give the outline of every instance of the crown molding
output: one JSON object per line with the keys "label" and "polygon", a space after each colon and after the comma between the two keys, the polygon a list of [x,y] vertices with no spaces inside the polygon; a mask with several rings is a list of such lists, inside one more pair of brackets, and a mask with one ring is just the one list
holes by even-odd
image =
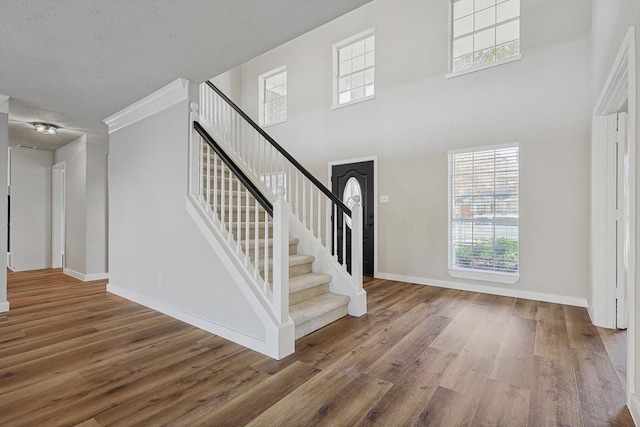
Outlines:
{"label": "crown molding", "polygon": [[140,100],[103,120],[108,127],[108,133],[110,134],[168,108],[188,98],[189,81],[180,77],[166,86]]}

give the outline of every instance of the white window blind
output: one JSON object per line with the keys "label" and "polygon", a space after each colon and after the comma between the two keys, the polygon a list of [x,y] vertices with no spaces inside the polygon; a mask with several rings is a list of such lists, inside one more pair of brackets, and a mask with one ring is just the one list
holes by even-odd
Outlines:
{"label": "white window blind", "polygon": [[334,45],[334,72],[335,76],[334,89],[334,105],[339,106],[374,97],[375,93],[375,35],[369,31]]}
{"label": "white window blind", "polygon": [[287,120],[287,72],[286,67],[281,67],[268,73],[261,75],[259,80],[260,86],[260,111],[261,109],[260,119],[262,125],[274,124]]}
{"label": "white window blind", "polygon": [[451,72],[456,73],[507,59],[520,54],[520,0],[451,0]]}
{"label": "white window blind", "polygon": [[483,148],[470,151],[457,151],[449,152],[449,269],[460,269],[517,275],[519,270],[519,149],[517,145]]}

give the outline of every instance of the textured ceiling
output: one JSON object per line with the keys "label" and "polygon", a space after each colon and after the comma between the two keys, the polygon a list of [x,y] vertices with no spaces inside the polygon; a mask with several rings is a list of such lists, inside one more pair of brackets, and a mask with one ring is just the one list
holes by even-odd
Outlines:
{"label": "textured ceiling", "polygon": [[13,132],[20,132],[18,122],[48,121],[65,128],[97,135],[106,135],[106,127],[102,120],[107,117],[180,77],[202,82],[364,4],[371,0],[0,0],[0,93],[11,97],[9,106]]}

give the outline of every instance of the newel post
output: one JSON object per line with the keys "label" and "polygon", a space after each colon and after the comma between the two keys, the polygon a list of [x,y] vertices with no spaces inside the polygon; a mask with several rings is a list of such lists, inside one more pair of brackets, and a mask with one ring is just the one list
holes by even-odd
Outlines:
{"label": "newel post", "polygon": [[275,313],[281,323],[287,322],[289,317],[289,218],[290,206],[285,200],[285,189],[279,186],[276,192],[276,200],[273,206],[273,222],[274,220],[273,232],[273,301]]}
{"label": "newel post", "polygon": [[200,137],[194,127],[194,122],[200,121],[198,111],[199,107],[196,102],[191,102],[190,105],[189,128],[189,148],[188,157],[189,159],[188,194],[192,196],[197,196],[199,193],[199,183],[203,180],[197,181],[202,173],[202,169],[201,165],[202,157],[200,154]]}
{"label": "newel post", "polygon": [[356,195],[352,199],[354,203],[351,209],[352,213],[351,220],[352,227],[351,232],[351,274],[354,285],[356,289],[362,289],[363,261],[363,211],[360,199],[360,196]]}

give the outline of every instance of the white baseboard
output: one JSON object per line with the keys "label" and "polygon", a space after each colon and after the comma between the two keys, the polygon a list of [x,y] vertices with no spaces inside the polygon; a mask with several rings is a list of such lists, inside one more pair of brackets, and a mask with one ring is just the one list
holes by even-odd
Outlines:
{"label": "white baseboard", "polygon": [[79,280],[84,281],[84,279],[85,275],[83,274],[67,268],[63,268],[63,273]]}
{"label": "white baseboard", "polygon": [[640,402],[637,394],[631,394],[629,397],[629,409],[633,420],[635,425],[640,425]]}
{"label": "white baseboard", "polygon": [[109,273],[102,273],[92,274],[86,275],[73,270],[67,268],[63,268],[63,273],[84,282],[98,280],[104,280],[109,278]]}
{"label": "white baseboard", "polygon": [[8,301],[4,301],[6,302],[0,302],[0,313],[9,311],[10,307],[10,305]]}
{"label": "white baseboard", "polygon": [[378,272],[377,278],[439,287],[460,290],[510,297],[562,304],[581,307],[589,307],[586,299],[546,293],[528,291],[487,286],[458,282],[447,281],[425,278],[400,275]]}
{"label": "white baseboard", "polygon": [[84,281],[85,281],[105,280],[109,278],[109,273],[96,273],[94,274],[85,275],[85,277]]}
{"label": "white baseboard", "polygon": [[273,357],[268,353],[266,343],[256,338],[186,312],[156,300],[115,285],[107,284],[107,291],[111,293],[162,313],[201,329],[271,357]]}

